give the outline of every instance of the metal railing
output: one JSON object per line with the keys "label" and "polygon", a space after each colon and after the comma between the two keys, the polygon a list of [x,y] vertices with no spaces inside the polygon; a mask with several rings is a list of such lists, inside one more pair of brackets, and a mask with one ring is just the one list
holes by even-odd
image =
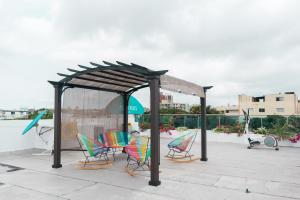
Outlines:
{"label": "metal railing", "polygon": [[[251,120],[249,128],[252,129],[256,129],[261,127],[270,128],[276,124],[280,124],[284,125],[286,123],[291,124],[297,128],[300,128],[300,115],[270,115],[266,116],[250,116]],[[197,128],[201,128],[201,115],[197,114],[160,114],[160,123],[165,126],[172,126],[176,128],[179,127],[186,127],[192,129]],[[217,114],[207,114],[207,129],[210,130],[222,126],[234,126],[239,124],[241,125],[245,124],[243,115],[238,115],[232,116]],[[150,122],[150,117],[147,113],[143,115],[136,116],[136,120],[141,124],[146,124]]]}

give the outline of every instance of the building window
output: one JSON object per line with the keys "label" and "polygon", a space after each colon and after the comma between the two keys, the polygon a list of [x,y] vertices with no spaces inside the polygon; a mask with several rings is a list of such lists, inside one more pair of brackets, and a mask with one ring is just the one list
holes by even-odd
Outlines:
{"label": "building window", "polygon": [[276,97],[276,101],[284,101],[284,97]]}
{"label": "building window", "polygon": [[262,97],[252,97],[252,102],[265,102],[265,97],[264,96]]}
{"label": "building window", "polygon": [[252,100],[252,102],[259,102],[259,100],[258,99],[253,97]]}
{"label": "building window", "polygon": [[279,112],[284,112],[284,108],[276,108],[276,111]]}
{"label": "building window", "polygon": [[265,112],[265,109],[263,108],[259,108],[259,112]]}

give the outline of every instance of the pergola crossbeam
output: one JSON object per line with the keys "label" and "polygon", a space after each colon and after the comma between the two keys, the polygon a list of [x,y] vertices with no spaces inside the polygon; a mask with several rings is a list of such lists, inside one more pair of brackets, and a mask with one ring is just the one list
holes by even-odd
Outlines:
{"label": "pergola crossbeam", "polygon": [[[141,76],[134,74],[130,74],[123,72],[125,71],[117,70],[119,69],[123,69],[123,67],[122,66],[116,67],[118,66],[113,66],[113,69],[112,66],[105,66],[95,63],[91,62],[90,64],[97,67],[99,70],[100,68],[101,73],[104,73],[117,76],[125,78],[129,79],[127,78],[129,78],[136,81],[143,82],[145,81],[145,78],[142,76]],[[132,76],[136,76],[134,77],[130,77],[123,75],[126,74]],[[111,72],[112,71],[115,71],[120,72],[118,74]],[[112,70],[109,72],[108,70]]]}
{"label": "pergola crossbeam", "polygon": [[117,78],[113,77],[109,77],[97,74],[91,73],[86,73],[86,74],[91,76],[105,79],[119,82],[124,83],[132,84],[131,85],[131,87],[137,85],[141,83],[131,82],[133,81],[124,80]]}
{"label": "pergola crossbeam", "polygon": [[[94,71],[92,72],[86,73],[84,74],[89,75],[95,77],[102,78],[108,80],[110,80],[118,82],[132,84],[131,87],[134,87],[135,85],[139,85],[144,83],[141,81],[136,81],[128,80],[127,81],[128,77],[117,74],[112,73],[105,71]],[[81,73],[85,72],[83,71],[79,71],[74,69],[68,68],[66,69],[70,71],[70,72]],[[101,75],[93,73],[94,72],[101,72],[103,74],[111,75],[111,77]],[[124,79],[117,78],[115,77],[120,77]],[[61,75],[64,76],[66,75]]]}
{"label": "pergola crossbeam", "polygon": [[72,79],[72,78],[75,79],[85,80],[88,81],[93,82],[106,84],[118,86],[130,88],[134,88],[133,87],[132,85],[128,85],[122,84],[111,82],[106,81],[102,81],[95,79],[88,78],[84,77],[77,76],[73,77],[70,75],[63,74],[61,73],[56,73],[60,76],[63,76],[67,78]]}
{"label": "pergola crossbeam", "polygon": [[125,92],[130,94],[134,93],[134,92],[139,90],[150,86],[151,85],[148,84],[144,85],[131,89]]}
{"label": "pergola crossbeam", "polygon": [[83,71],[79,71],[71,68],[67,68],[68,71],[78,73],[82,72]]}
{"label": "pergola crossbeam", "polygon": [[82,65],[78,65],[79,67],[87,70],[93,69],[94,68],[84,66]]}
{"label": "pergola crossbeam", "polygon": [[51,84],[55,86],[56,85],[61,85],[65,87],[75,88],[79,88],[86,89],[102,91],[118,93],[119,94],[124,94],[125,92],[123,91],[111,89],[98,87],[89,86],[76,84],[68,83],[57,82],[51,81],[47,81]]}
{"label": "pergola crossbeam", "polygon": [[[119,65],[115,64],[105,61],[102,62],[110,66],[117,71],[121,71],[123,73],[125,72],[121,70],[131,71],[131,72],[127,74],[130,74],[137,77],[143,78],[147,78],[147,75],[151,75],[146,71],[141,69],[130,67],[132,66],[126,65]],[[120,63],[122,62],[116,61]]]}
{"label": "pergola crossbeam", "polygon": [[129,79],[130,77],[130,80],[125,80],[129,83],[136,84],[141,84],[145,82],[145,81],[140,79],[136,79],[132,77],[125,76],[123,75],[110,72],[106,71],[101,71],[102,74],[105,74],[118,77],[123,78],[122,82],[123,81],[126,79]]}

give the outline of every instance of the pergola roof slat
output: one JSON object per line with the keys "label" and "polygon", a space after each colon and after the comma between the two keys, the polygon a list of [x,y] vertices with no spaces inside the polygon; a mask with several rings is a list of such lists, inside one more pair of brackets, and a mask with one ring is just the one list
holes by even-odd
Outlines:
{"label": "pergola roof slat", "polygon": [[[132,77],[125,76],[120,74],[107,71],[108,70],[103,71],[99,71],[95,70],[95,71],[87,73],[86,74],[93,76],[116,81],[120,81],[124,83],[128,83],[136,85],[142,84],[146,81],[144,80],[131,78]],[[84,71],[79,71],[74,69],[68,68],[69,71],[77,73],[83,72]],[[88,70],[94,69],[82,65],[78,65],[81,67],[85,69],[90,69]],[[130,80],[128,80],[129,78]],[[134,79],[132,80],[130,79]]]}
{"label": "pergola roof slat", "polygon": [[114,85],[124,87],[132,88],[132,86],[130,85],[121,84],[107,81],[100,80],[88,78],[80,76],[78,77],[74,77],[75,79],[79,79],[88,81],[101,83]]}
{"label": "pergola roof slat", "polygon": [[[133,75],[141,78],[145,78],[145,75],[147,75],[147,71],[140,69],[131,67],[130,65],[126,65],[120,64],[122,62],[117,61],[119,65],[115,64],[105,61],[102,62],[110,66],[111,68],[116,70],[117,71],[122,70],[120,71],[125,70],[130,70],[131,72],[132,76]],[[134,73],[132,73],[132,72],[136,72]]]}
{"label": "pergola roof slat", "polygon": [[[123,91],[111,89],[106,88],[96,87],[86,85],[82,85],[71,83],[64,83],[64,86],[72,88],[79,88],[88,89],[95,90],[104,91],[118,93],[123,93]],[[57,85],[61,84],[60,82],[50,81],[48,81],[49,83],[53,85]]]}
{"label": "pergola roof slat", "polygon": [[[91,65],[97,66],[100,69],[104,71],[105,70],[110,70],[120,72],[120,73],[132,76],[134,78],[138,78],[138,80],[143,81],[147,80],[146,79],[144,75],[135,73],[125,73],[122,71],[128,69],[128,67],[121,65],[116,65],[112,63],[104,61],[102,61],[106,64],[109,64],[109,66],[105,66],[95,63],[91,62]],[[133,70],[133,68],[130,68],[130,70]]]}
{"label": "pergola roof slat", "polygon": [[[116,61],[119,65],[124,66],[124,67],[134,69],[133,71],[141,72],[142,74],[149,75],[147,74],[152,73],[154,72],[144,67],[139,66],[139,67],[131,65],[126,64],[119,61]],[[135,75],[137,75],[136,73]]]}
{"label": "pergola roof slat", "polygon": [[168,71],[154,71],[142,66],[134,64],[126,64],[122,62],[116,61],[116,64],[105,61],[102,62],[105,64],[100,64],[92,62],[90,64],[95,67],[91,67],[82,65],[77,65],[84,70],[79,70],[68,68],[68,70],[74,74],[67,75],[69,74],[58,73],[59,76],[65,77],[59,81],[60,84],[65,86],[69,84],[77,85],[81,87],[96,88],[105,89],[126,93],[131,92],[149,86],[149,78],[153,76],[162,75]]}
{"label": "pergola roof slat", "polygon": [[81,85],[84,85],[93,87],[106,88],[111,90],[115,90],[122,91],[124,94],[124,91],[126,91],[130,89],[131,88],[121,86],[117,86],[109,84],[101,83],[97,82],[93,82],[85,80],[79,79],[72,79],[69,83]]}
{"label": "pergola roof slat", "polygon": [[[115,71],[105,70],[98,73],[100,73],[114,76],[118,76],[117,77],[126,79],[130,78],[130,81],[136,83],[136,84],[140,84],[146,81],[144,80],[146,79],[140,79],[138,78],[125,76],[125,75]],[[99,71],[95,71],[96,74]]]}
{"label": "pergola roof slat", "polygon": [[[99,74],[95,72],[93,73],[87,73],[86,75],[92,76],[94,77],[101,78],[114,81],[125,83],[128,83],[132,85],[137,85],[141,84],[141,82],[137,83],[138,82],[133,82],[129,80],[122,78],[118,78],[117,76],[113,75],[114,76],[110,75],[103,75],[105,76]],[[105,74],[103,73],[101,72],[101,74]]]}

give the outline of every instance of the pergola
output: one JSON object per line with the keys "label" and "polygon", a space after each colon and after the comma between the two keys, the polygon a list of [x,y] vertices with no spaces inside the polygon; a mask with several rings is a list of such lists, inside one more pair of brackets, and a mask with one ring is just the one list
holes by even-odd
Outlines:
{"label": "pergola", "polygon": [[123,119],[122,128],[124,132],[128,132],[128,105],[129,97],[136,91],[143,88],[150,87],[150,91],[151,145],[151,173],[149,185],[157,186],[161,183],[159,178],[160,150],[160,133],[159,129],[160,119],[159,109],[160,101],[160,88],[181,93],[200,97],[201,109],[201,114],[202,118],[201,123],[201,161],[207,161],[206,125],[206,90],[212,87],[202,87],[193,83],[166,75],[165,75],[169,70],[154,71],[142,66],[133,63],[127,64],[120,62],[112,63],[103,61],[104,64],[90,63],[92,66],[88,67],[82,65],[78,65],[82,70],[68,69],[72,74],[68,75],[59,73],[57,74],[65,78],[57,82],[53,81],[48,81],[53,85],[55,90],[54,113],[54,151],[53,168],[58,168],[62,167],[61,160],[61,156],[62,146],[61,141],[62,133],[61,129],[62,119],[62,94],[68,89],[80,88],[90,90],[110,92],[122,96],[123,100]]}

